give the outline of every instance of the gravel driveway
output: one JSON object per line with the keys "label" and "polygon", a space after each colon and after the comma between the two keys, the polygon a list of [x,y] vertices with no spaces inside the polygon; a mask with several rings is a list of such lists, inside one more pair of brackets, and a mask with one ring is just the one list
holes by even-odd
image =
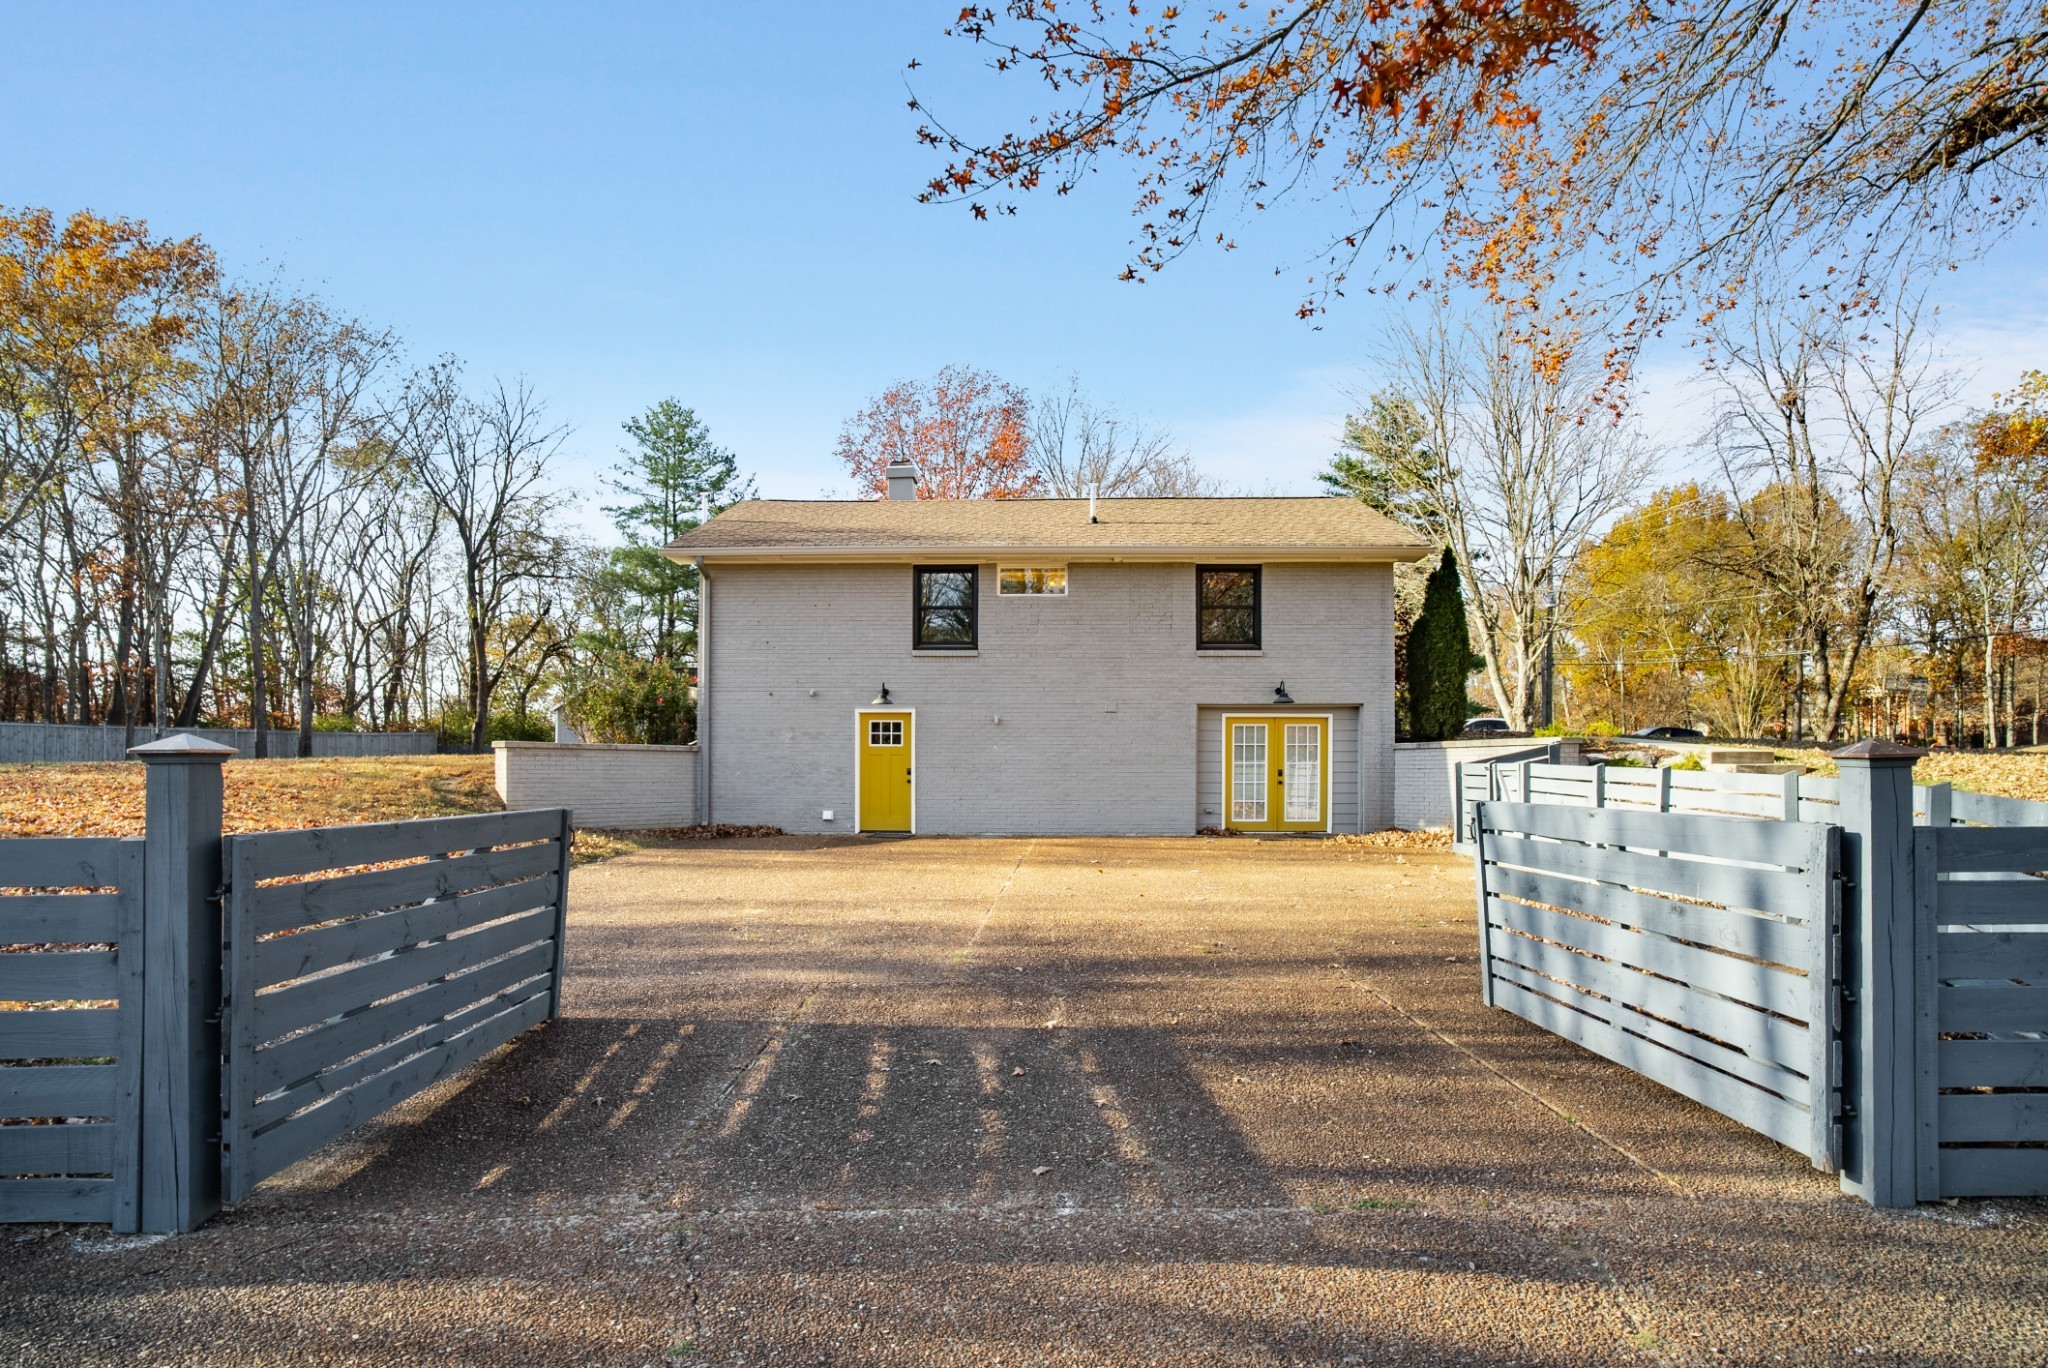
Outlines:
{"label": "gravel driveway", "polygon": [[254,1200],[189,1237],[120,1240],[82,1228],[0,1228],[0,1361],[15,1363],[421,1362],[686,1364],[1785,1363],[2041,1364],[2048,1361],[2048,1205],[1972,1202],[1880,1213],[1846,1198],[1794,1154],[1476,1001],[1471,880],[1464,860],[1291,841],[1188,840],[751,841],[647,851],[578,871],[573,887],[567,1017],[264,1185]]}

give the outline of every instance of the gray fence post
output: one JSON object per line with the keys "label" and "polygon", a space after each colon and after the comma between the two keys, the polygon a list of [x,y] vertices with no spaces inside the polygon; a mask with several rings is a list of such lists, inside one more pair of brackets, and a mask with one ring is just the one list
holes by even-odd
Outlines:
{"label": "gray fence post", "polygon": [[1951,785],[1947,782],[1938,782],[1927,787],[1926,796],[1928,807],[1928,826],[1943,831],[1952,825],[1953,802]]}
{"label": "gray fence post", "polygon": [[1848,1000],[1843,1022],[1843,1098],[1853,1113],[1847,1118],[1841,1188],[1880,1207],[1911,1206],[1917,1199],[1917,1037],[1916,982],[1919,975],[1914,850],[1912,768],[1924,751],[1883,740],[1866,740],[1832,753],[1840,769],[1840,818],[1844,833],[1843,865],[1853,888],[1845,912],[1841,971]]}
{"label": "gray fence post", "polygon": [[184,734],[132,748],[128,754],[146,765],[143,939],[145,962],[142,1065],[140,1230],[153,1233],[189,1231],[219,1210],[221,1199],[220,1140],[222,1117],[220,1028],[222,939],[220,902],[223,763],[237,754],[235,748]]}

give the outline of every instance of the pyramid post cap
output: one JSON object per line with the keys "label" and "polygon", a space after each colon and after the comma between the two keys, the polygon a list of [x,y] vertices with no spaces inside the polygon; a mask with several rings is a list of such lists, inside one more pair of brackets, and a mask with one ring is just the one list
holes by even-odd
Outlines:
{"label": "pyramid post cap", "polygon": [[1834,760],[1869,761],[1885,760],[1892,761],[1916,760],[1928,754],[1926,750],[1884,739],[1871,738],[1859,741],[1841,749],[1829,753]]}
{"label": "pyramid post cap", "polygon": [[179,733],[127,749],[127,756],[147,762],[171,761],[220,763],[238,756],[237,748],[187,733]]}

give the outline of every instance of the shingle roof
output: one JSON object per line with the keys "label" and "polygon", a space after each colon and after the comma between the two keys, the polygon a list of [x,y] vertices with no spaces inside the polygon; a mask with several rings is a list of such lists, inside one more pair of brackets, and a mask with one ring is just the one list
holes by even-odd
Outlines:
{"label": "shingle roof", "polygon": [[1410,560],[1430,549],[1420,536],[1352,498],[1309,498],[1240,498],[1100,499],[1097,522],[1089,522],[1088,500],[985,500],[747,501],[729,508],[667,548],[677,558],[885,559],[937,554],[1028,554],[1152,559],[1253,556],[1269,559]]}

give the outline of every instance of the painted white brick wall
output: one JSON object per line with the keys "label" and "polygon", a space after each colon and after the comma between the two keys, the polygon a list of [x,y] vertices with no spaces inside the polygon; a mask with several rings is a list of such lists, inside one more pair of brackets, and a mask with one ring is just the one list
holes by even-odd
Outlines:
{"label": "painted white brick wall", "polygon": [[[1398,742],[1393,748],[1394,790],[1394,825],[1406,830],[1451,829],[1456,811],[1453,796],[1456,765],[1462,762],[1483,762],[1496,756],[1525,751],[1549,742],[1524,737],[1504,739],[1461,739],[1439,742]],[[1577,764],[1580,758],[1579,743],[1573,738],[1559,740],[1560,763]]]}
{"label": "painted white brick wall", "polygon": [[1339,831],[1386,826],[1393,812],[1391,571],[1387,565],[1277,564],[1264,568],[1262,651],[1255,654],[1195,650],[1193,565],[1078,563],[1065,598],[998,596],[993,563],[981,568],[979,648],[973,655],[911,650],[911,567],[904,565],[728,565],[711,567],[707,729],[708,821],[774,824],[798,832],[852,830],[855,791],[855,716],[886,682],[896,705],[914,710],[917,826],[924,833],[1176,834],[1210,824],[1199,812],[1197,755],[1220,740],[1199,732],[1216,724],[1204,708],[1269,708],[1275,685],[1284,680],[1300,710],[1349,714],[1332,739],[1354,753],[1332,772],[1348,807],[1334,808]]}
{"label": "painted white brick wall", "polygon": [[496,742],[495,747],[496,789],[508,808],[569,807],[575,826],[587,828],[636,829],[688,826],[696,822],[697,747],[525,742]]}

